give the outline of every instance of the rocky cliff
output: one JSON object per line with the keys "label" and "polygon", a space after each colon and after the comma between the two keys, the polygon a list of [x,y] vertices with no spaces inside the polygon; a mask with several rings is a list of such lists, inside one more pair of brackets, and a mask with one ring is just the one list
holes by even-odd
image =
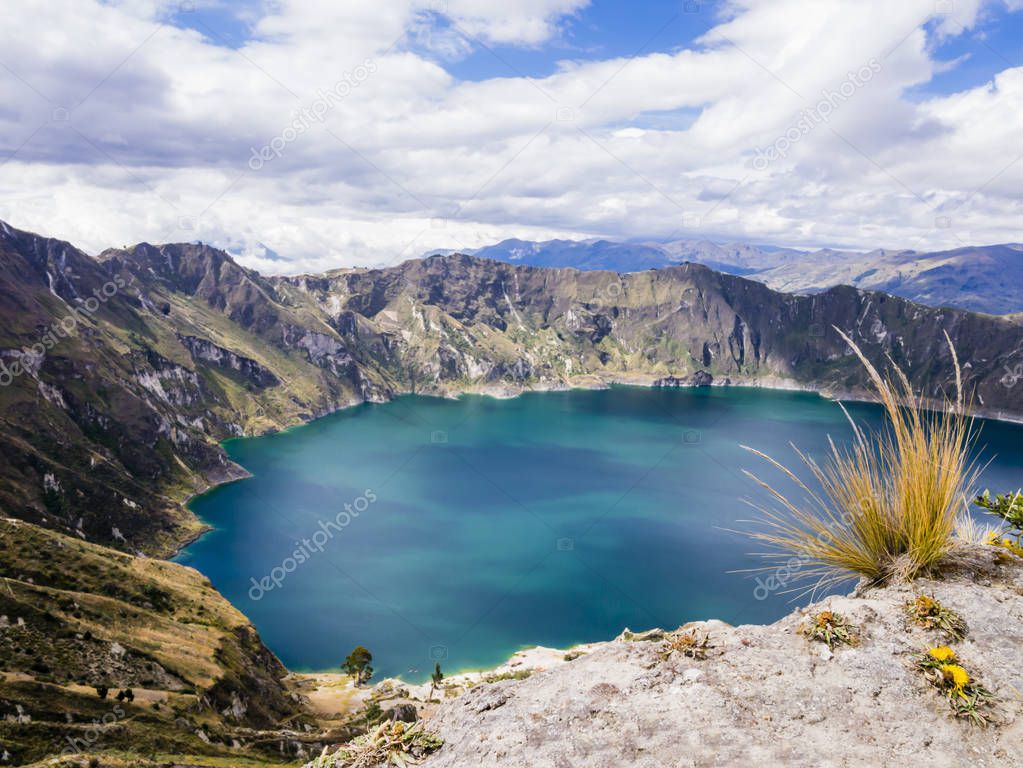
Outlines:
{"label": "rocky cliff", "polygon": [[229,437],[277,430],[358,402],[386,400],[400,393],[518,392],[524,389],[633,383],[671,386],[738,383],[793,386],[852,396],[865,393],[863,374],[832,326],[846,330],[875,362],[892,357],[922,390],[936,397],[951,384],[952,368],[944,333],[955,341],[979,410],[1023,416],[1023,387],[1014,387],[1023,361],[1023,327],[1016,320],[927,307],[883,294],[839,287],[814,296],[788,296],[751,281],[692,265],[625,274],[513,266],[459,254],[411,261],[389,269],[337,271],[322,275],[272,279],[243,268],[222,251],[197,243],[110,249],[94,259],[70,244],[2,226],[0,232],[0,440],[5,461],[0,468],[0,505],[9,515],[131,551],[165,554],[202,530],[182,504],[190,495],[245,473],[227,459],[217,442]]}

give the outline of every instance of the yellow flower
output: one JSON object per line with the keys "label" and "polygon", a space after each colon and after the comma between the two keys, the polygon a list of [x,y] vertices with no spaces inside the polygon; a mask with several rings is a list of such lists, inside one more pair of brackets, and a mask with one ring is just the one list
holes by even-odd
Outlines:
{"label": "yellow flower", "polygon": [[921,595],[916,598],[915,603],[915,608],[918,615],[923,616],[930,616],[938,611],[938,603],[932,598],[925,595]]}
{"label": "yellow flower", "polygon": [[952,649],[946,646],[939,646],[928,650],[928,655],[937,662],[950,662],[955,660],[956,654]]}
{"label": "yellow flower", "polygon": [[995,532],[991,532],[987,538],[986,543],[995,547],[1004,549],[1018,556],[1023,557],[1023,547],[1006,537],[1000,538]]}
{"label": "yellow flower", "polygon": [[961,694],[966,685],[970,683],[970,677],[966,670],[961,666],[954,664],[943,664],[940,668],[945,680],[952,685],[955,690]]}

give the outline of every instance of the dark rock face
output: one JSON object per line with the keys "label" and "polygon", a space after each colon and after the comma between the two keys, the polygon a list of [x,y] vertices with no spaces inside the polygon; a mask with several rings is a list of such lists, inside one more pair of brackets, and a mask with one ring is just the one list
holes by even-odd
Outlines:
{"label": "dark rock face", "polygon": [[403,392],[446,393],[491,387],[564,386],[578,380],[640,379],[665,387],[770,380],[840,393],[863,394],[868,390],[863,371],[834,327],[847,331],[879,367],[891,356],[925,395],[938,398],[955,383],[946,333],[954,340],[978,409],[1023,415],[1023,387],[1012,386],[1022,363],[1023,325],[1004,318],[926,307],[893,297],[841,286],[812,296],[782,295],[758,283],[691,264],[640,273],[588,272],[516,266],[458,254],[408,262],[389,269],[338,271],[315,277],[265,278],[238,265],[227,254],[204,245],[141,245],[91,258],[69,244],[8,228],[0,233],[0,442],[6,462],[0,468],[0,503],[9,514],[93,540],[152,553],[165,553],[200,530],[198,522],[177,503],[187,494],[242,474],[215,444],[226,437],[276,430],[363,400],[381,401]]}
{"label": "dark rock face", "polygon": [[178,336],[181,343],[190,353],[195,362],[210,363],[223,369],[235,372],[245,381],[249,382],[255,387],[262,389],[278,385],[280,381],[270,370],[256,361],[242,356],[216,345],[208,340],[192,336]]}
{"label": "dark rock face", "polygon": [[398,722],[414,723],[419,719],[417,709],[415,705],[411,703],[405,703],[397,705],[390,709],[384,710],[385,718]]}
{"label": "dark rock face", "polygon": [[665,377],[654,381],[653,385],[657,387],[673,388],[711,386],[714,380],[713,376],[705,370],[700,370],[690,376],[681,378],[673,376]]}

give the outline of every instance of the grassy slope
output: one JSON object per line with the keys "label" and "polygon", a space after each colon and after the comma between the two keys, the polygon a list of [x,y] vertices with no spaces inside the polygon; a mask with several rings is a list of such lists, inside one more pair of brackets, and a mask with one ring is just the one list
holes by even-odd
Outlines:
{"label": "grassy slope", "polygon": [[[175,564],[126,555],[19,521],[0,520],[3,549],[0,553],[0,623],[0,740],[16,765],[60,752],[76,739],[84,752],[128,750],[137,755],[169,753],[280,761],[284,758],[255,748],[262,730],[315,722],[292,698],[284,679],[286,671],[263,645],[245,617],[224,600],[197,571]],[[135,702],[117,702],[115,692],[132,687]],[[97,684],[110,686],[110,697],[101,700],[94,689]],[[112,720],[97,736],[92,721]],[[251,745],[240,750],[229,747],[234,738]]]}

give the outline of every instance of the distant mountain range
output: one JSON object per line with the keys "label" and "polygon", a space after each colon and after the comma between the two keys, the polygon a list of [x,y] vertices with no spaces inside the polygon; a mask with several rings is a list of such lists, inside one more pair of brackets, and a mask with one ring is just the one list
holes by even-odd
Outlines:
{"label": "distant mountain range", "polygon": [[946,251],[928,252],[880,249],[864,252],[823,249],[812,252],[771,246],[689,240],[660,243],[634,243],[597,239],[577,241],[557,240],[538,242],[511,239],[466,253],[503,262],[535,266],[631,272],[675,266],[687,262],[699,263],[725,273],[748,277],[783,292],[815,293],[840,284],[881,291],[933,306],[947,306],[994,314],[1009,314],[1023,311],[1023,244],[971,246]]}

